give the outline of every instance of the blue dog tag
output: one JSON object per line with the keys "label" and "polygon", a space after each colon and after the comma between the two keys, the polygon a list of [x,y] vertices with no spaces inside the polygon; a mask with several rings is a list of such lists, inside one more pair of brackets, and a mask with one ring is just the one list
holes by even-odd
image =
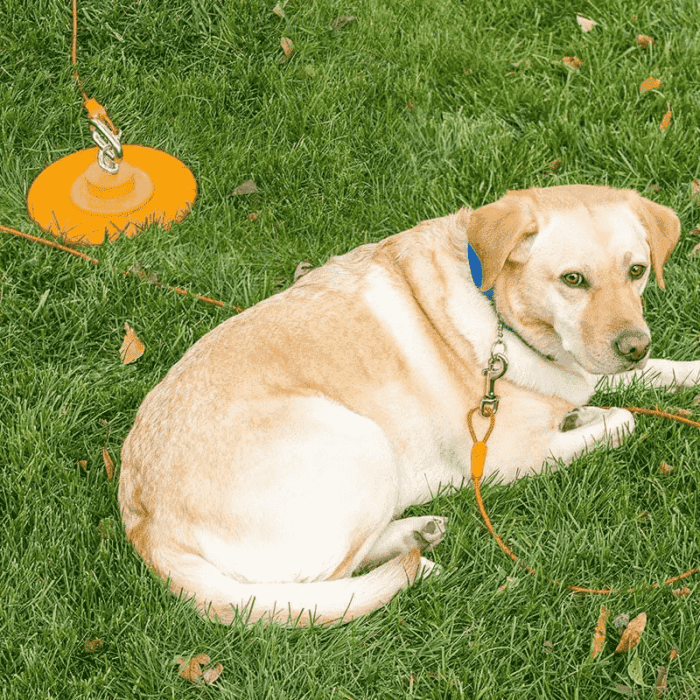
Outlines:
{"label": "blue dog tag", "polygon": [[[483,277],[483,271],[481,262],[471,245],[468,245],[468,260],[473,280],[477,288],[480,287]],[[493,290],[492,288],[482,293],[491,301],[493,297]]]}

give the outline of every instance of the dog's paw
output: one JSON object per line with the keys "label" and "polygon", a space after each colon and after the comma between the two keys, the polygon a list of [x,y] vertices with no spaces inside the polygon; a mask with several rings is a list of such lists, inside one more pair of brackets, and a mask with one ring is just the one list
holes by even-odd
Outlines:
{"label": "dog's paw", "polygon": [[448,519],[444,517],[432,516],[427,516],[423,518],[418,518],[415,524],[421,526],[413,530],[413,537],[422,552],[429,552],[443,540],[446,530]]}
{"label": "dog's paw", "polygon": [[425,578],[438,576],[443,572],[443,568],[438,564],[424,557],[420,557],[418,572],[416,577],[416,581]]}
{"label": "dog's paw", "polygon": [[559,425],[560,432],[566,432],[604,420],[604,416],[609,411],[596,407],[585,406],[576,408],[569,412],[564,418]]}

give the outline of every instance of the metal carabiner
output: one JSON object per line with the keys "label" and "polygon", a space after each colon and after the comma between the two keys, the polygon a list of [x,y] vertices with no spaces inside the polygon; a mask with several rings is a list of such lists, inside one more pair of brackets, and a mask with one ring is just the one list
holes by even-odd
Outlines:
{"label": "metal carabiner", "polygon": [[508,368],[508,363],[504,354],[496,353],[491,355],[487,368],[482,371],[485,377],[485,383],[484,396],[480,404],[480,411],[483,417],[489,417],[497,412],[499,400],[495,393],[495,384],[496,380],[504,376]]}
{"label": "metal carabiner", "polygon": [[89,118],[89,122],[91,126],[92,139],[100,149],[98,155],[98,162],[101,168],[107,172],[115,175],[119,169],[119,165],[117,161],[123,157],[123,151],[120,139],[122,132],[115,134],[101,121],[98,119]]}

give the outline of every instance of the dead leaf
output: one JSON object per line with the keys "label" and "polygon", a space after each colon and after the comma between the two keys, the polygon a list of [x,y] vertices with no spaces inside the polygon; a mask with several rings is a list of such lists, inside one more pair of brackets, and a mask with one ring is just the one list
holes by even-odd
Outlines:
{"label": "dead leaf", "polygon": [[629,615],[625,613],[621,613],[614,618],[613,623],[618,633],[621,634],[629,624],[630,619]]}
{"label": "dead leaf", "polygon": [[294,283],[301,277],[308,273],[313,267],[308,261],[303,261],[298,264],[295,270],[294,275]]}
{"label": "dead leaf", "polygon": [[259,191],[258,187],[255,184],[252,179],[250,179],[245,181],[238,186],[233,190],[232,195],[235,196],[245,195],[258,193]]}
{"label": "dead leaf", "polygon": [[247,217],[249,221],[256,221],[259,217],[260,211],[256,211],[251,213]]}
{"label": "dead leaf", "polygon": [[654,687],[655,687],[655,692],[656,698],[661,698],[666,688],[667,683],[667,679],[668,669],[666,666],[659,666],[657,675]]}
{"label": "dead leaf", "polygon": [[220,662],[214,666],[210,668],[203,671],[202,676],[203,680],[206,684],[211,685],[216,681],[221,674],[223,670],[223,666]]}
{"label": "dead leaf", "polygon": [[578,58],[574,56],[565,56],[562,60],[563,63],[569,67],[576,70],[580,69],[584,62]]}
{"label": "dead leaf", "polygon": [[272,12],[281,18],[285,18],[286,14],[282,6],[279,2],[273,9]]}
{"label": "dead leaf", "polygon": [[349,15],[341,15],[333,20],[331,23],[331,27],[336,30],[342,29],[349,24],[356,20],[356,17]]}
{"label": "dead leaf", "polygon": [[617,683],[615,688],[621,693],[627,694],[631,694],[636,697],[639,693],[639,689],[633,689],[626,685]]}
{"label": "dead leaf", "polygon": [[671,592],[675,595],[680,597],[684,597],[690,594],[691,590],[687,587],[680,587],[682,588],[675,589]]}
{"label": "dead leaf", "polygon": [[79,467],[83,469],[85,471],[87,471],[87,460],[79,460],[77,463]]}
{"label": "dead leaf", "polygon": [[99,639],[91,639],[85,641],[84,648],[86,653],[95,653],[103,648],[103,640]]}
{"label": "dead leaf", "polygon": [[663,476],[667,476],[671,474],[675,469],[674,465],[669,465],[666,461],[662,461],[659,468],[659,473]]}
{"label": "dead leaf", "polygon": [[114,464],[109,454],[106,446],[103,446],[102,451],[103,460],[105,467],[108,480],[112,481],[114,473]]}
{"label": "dead leaf", "polygon": [[576,20],[579,25],[584,32],[589,32],[593,27],[597,25],[597,22],[583,17],[577,14]]}
{"label": "dead leaf", "polygon": [[691,250],[690,255],[694,255],[698,253],[700,250],[700,244],[698,244]]}
{"label": "dead leaf", "polygon": [[125,323],[125,329],[126,333],[120,350],[120,354],[123,364],[129,364],[135,362],[144,354],[145,348],[144,342],[140,341],[133,329],[129,325],[128,323]]}
{"label": "dead leaf", "polygon": [[664,116],[660,124],[660,130],[663,131],[668,128],[670,124],[672,116],[672,112],[669,104],[667,107],[667,111]]}
{"label": "dead leaf", "polygon": [[183,657],[176,657],[172,663],[180,665],[180,676],[184,679],[193,683],[205,683],[211,686],[217,679],[223,670],[223,665],[219,663],[203,672],[202,667],[210,663],[210,658],[205,652],[193,657],[189,660]]}
{"label": "dead leaf", "polygon": [[549,172],[553,174],[557,172],[560,168],[562,163],[561,158],[557,158],[549,163],[547,167],[548,171]]}
{"label": "dead leaf", "polygon": [[281,61],[285,61],[289,59],[294,54],[295,48],[292,40],[286,37],[280,39],[280,44],[284,52],[285,56]]}
{"label": "dead leaf", "polygon": [[700,179],[694,179],[692,183],[692,194],[695,196],[700,196]]}
{"label": "dead leaf", "polygon": [[640,639],[645,627],[647,620],[647,616],[645,612],[641,613],[631,621],[623,633],[619,643],[614,651],[618,653],[628,652],[639,644]]}
{"label": "dead leaf", "polygon": [[543,650],[545,654],[549,654],[552,653],[553,649],[554,646],[552,641],[550,640],[546,640],[543,644]]}
{"label": "dead leaf", "polygon": [[676,649],[672,649],[669,655],[669,660],[672,661],[678,656],[679,652],[680,651]]}
{"label": "dead leaf", "polygon": [[659,87],[662,83],[662,81],[658,79],[653,77],[649,77],[641,83],[640,88],[640,93],[643,94],[649,90],[653,90]]}
{"label": "dead leaf", "polygon": [[609,611],[605,606],[601,606],[601,610],[594,634],[592,646],[592,659],[595,659],[602,649],[605,643],[606,637],[606,622],[609,615]]}
{"label": "dead leaf", "polygon": [[636,39],[639,46],[644,49],[648,48],[651,45],[656,43],[652,37],[639,34]]}

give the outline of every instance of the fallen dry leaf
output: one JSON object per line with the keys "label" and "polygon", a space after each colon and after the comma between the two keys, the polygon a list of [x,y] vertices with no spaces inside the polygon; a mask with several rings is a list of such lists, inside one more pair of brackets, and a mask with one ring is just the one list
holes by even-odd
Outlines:
{"label": "fallen dry leaf", "polygon": [[79,460],[77,464],[81,468],[85,471],[87,471],[87,460]]}
{"label": "fallen dry leaf", "polygon": [[95,653],[100,650],[101,650],[104,644],[103,640],[99,639],[90,639],[85,641],[84,648],[86,653]]}
{"label": "fallen dry leaf", "polygon": [[547,168],[548,172],[552,173],[553,174],[557,172],[560,168],[562,163],[561,158],[557,158],[549,163]]}
{"label": "fallen dry leaf", "polygon": [[583,17],[577,14],[576,20],[579,25],[584,32],[589,32],[593,27],[597,25],[597,22]]}
{"label": "fallen dry leaf", "polygon": [[668,476],[674,471],[675,467],[671,465],[664,461],[662,461],[659,468],[659,473],[663,476]]}
{"label": "fallen dry leaf", "polygon": [[592,659],[595,659],[602,649],[605,643],[606,637],[606,622],[609,615],[609,610],[604,606],[602,606],[600,614],[594,634],[592,646]]}
{"label": "fallen dry leaf", "polygon": [[283,18],[287,15],[286,14],[281,4],[279,3],[273,8],[272,12],[278,16],[282,18]]}
{"label": "fallen dry leaf", "polygon": [[631,621],[623,633],[619,643],[614,651],[618,653],[628,652],[639,644],[640,639],[645,627],[647,620],[647,616],[645,612],[641,613]]}
{"label": "fallen dry leaf", "polygon": [[357,19],[351,15],[342,15],[331,21],[331,27],[336,30],[340,30]]}
{"label": "fallen dry leaf", "polygon": [[644,49],[649,47],[651,45],[656,43],[652,37],[639,34],[636,39],[639,46]]}
{"label": "fallen dry leaf", "polygon": [[112,480],[114,473],[114,464],[109,454],[106,446],[103,446],[102,451],[103,460],[105,467],[108,480]]}
{"label": "fallen dry leaf", "polygon": [[292,40],[286,37],[284,37],[279,41],[285,55],[282,61],[289,59],[293,54],[295,50]]}
{"label": "fallen dry leaf", "polygon": [[659,666],[657,675],[654,687],[655,687],[655,692],[656,698],[661,698],[666,688],[667,683],[667,679],[668,669],[666,666]]}
{"label": "fallen dry leaf", "polygon": [[672,661],[678,656],[679,652],[680,651],[676,649],[672,649],[669,655],[669,660]]}
{"label": "fallen dry leaf", "polygon": [[307,261],[303,261],[298,264],[295,270],[294,275],[294,283],[301,277],[308,273],[312,269],[312,265]]}
{"label": "fallen dry leaf", "polygon": [[690,255],[694,255],[698,253],[700,250],[700,244],[698,244],[691,250]]}
{"label": "fallen dry leaf", "polygon": [[634,689],[622,684],[616,683],[616,689],[621,693],[626,694],[630,694],[636,697],[639,693],[639,689]]}
{"label": "fallen dry leaf", "polygon": [[219,663],[203,672],[202,667],[210,663],[210,658],[206,653],[202,653],[189,659],[182,657],[176,657],[173,663],[180,665],[180,676],[184,679],[193,683],[204,683],[211,685],[217,680],[223,670],[223,665]]}
{"label": "fallen dry leaf", "polygon": [[662,83],[662,81],[658,79],[653,77],[649,77],[642,82],[640,86],[640,93],[643,94],[648,91],[658,88]]}
{"label": "fallen dry leaf", "polygon": [[680,588],[674,589],[672,592],[673,594],[680,597],[684,597],[690,594],[691,590],[687,587],[682,587]]}
{"label": "fallen dry leaf", "polygon": [[672,116],[672,112],[668,104],[667,110],[660,124],[660,130],[664,131],[670,124]]}
{"label": "fallen dry leaf", "polygon": [[563,63],[569,67],[576,70],[580,69],[583,64],[582,60],[574,56],[565,56],[562,60]]}
{"label": "fallen dry leaf", "polygon": [[232,195],[235,196],[245,195],[258,193],[259,191],[258,187],[255,184],[252,179],[250,179],[245,181],[238,186],[233,190]]}
{"label": "fallen dry leaf", "polygon": [[145,350],[145,346],[143,342],[139,340],[134,330],[130,327],[128,323],[125,323],[125,329],[126,333],[120,350],[120,354],[123,364],[129,364],[134,362],[142,356]]}
{"label": "fallen dry leaf", "polygon": [[692,183],[692,193],[693,195],[700,196],[700,179],[694,179]]}

